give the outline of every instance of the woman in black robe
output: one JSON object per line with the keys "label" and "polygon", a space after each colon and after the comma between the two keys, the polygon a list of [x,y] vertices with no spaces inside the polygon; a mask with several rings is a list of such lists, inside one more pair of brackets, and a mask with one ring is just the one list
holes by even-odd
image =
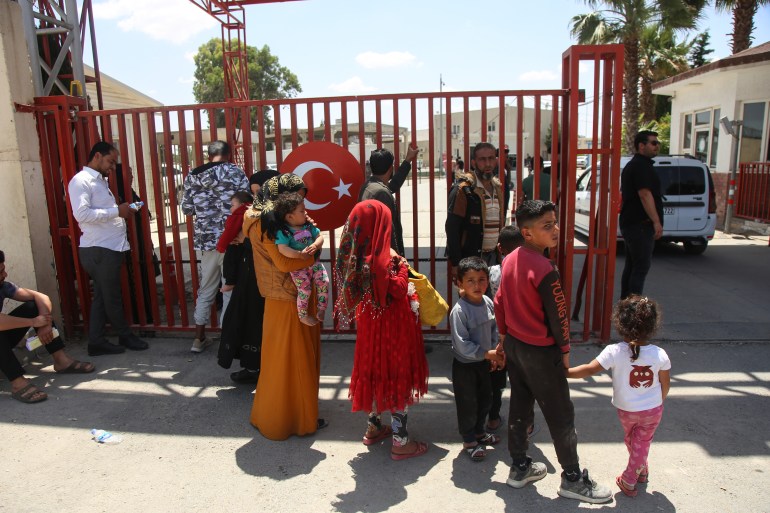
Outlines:
{"label": "woman in black robe", "polygon": [[[218,365],[229,370],[234,359],[240,360],[241,370],[231,373],[230,378],[237,383],[257,383],[261,364],[262,331],[265,300],[260,293],[257,283],[251,244],[248,239],[244,239],[242,252],[239,260],[237,281],[222,323],[221,338],[218,354]],[[249,180],[252,194],[256,197],[263,184],[270,178],[280,175],[277,171],[263,170],[253,174]]]}

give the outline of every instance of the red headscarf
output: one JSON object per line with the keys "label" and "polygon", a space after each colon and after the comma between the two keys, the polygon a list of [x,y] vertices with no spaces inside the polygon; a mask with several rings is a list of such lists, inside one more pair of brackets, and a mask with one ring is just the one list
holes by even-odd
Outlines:
{"label": "red headscarf", "polygon": [[390,250],[392,219],[390,210],[381,202],[374,200],[368,200],[357,204],[350,213],[340,240],[340,245],[336,261],[336,273],[340,291],[336,312],[344,319],[350,319],[355,316],[358,305],[363,302],[370,302],[375,311],[386,306],[389,278],[393,266]]}

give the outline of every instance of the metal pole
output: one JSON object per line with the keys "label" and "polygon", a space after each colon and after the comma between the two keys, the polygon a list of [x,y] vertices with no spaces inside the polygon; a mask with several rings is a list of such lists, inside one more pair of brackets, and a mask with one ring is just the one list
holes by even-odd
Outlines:
{"label": "metal pole", "polygon": [[[443,132],[443,98],[439,98],[440,111],[438,136],[439,142],[439,176],[441,176],[441,172],[443,168],[443,140],[442,136]],[[444,85],[442,76],[440,73],[440,95],[443,91],[443,85]]]}
{"label": "metal pole", "polygon": [[728,199],[725,220],[724,233],[729,234],[731,233],[731,224],[734,206],[734,199],[736,178],[737,172],[740,140],[741,140],[743,122],[739,120],[735,120],[731,124],[737,128],[732,135],[734,138],[732,149],[732,160],[730,174],[730,178],[728,186]]}

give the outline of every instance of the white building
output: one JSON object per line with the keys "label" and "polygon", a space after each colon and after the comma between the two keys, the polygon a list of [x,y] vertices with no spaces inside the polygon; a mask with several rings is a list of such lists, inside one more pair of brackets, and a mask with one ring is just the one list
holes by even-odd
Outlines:
{"label": "white building", "polygon": [[[685,72],[654,84],[652,89],[655,94],[670,96],[672,104],[670,149],[672,154],[691,154],[709,165],[715,184],[718,201],[718,226],[723,226],[727,200],[727,188],[733,163],[733,145],[737,144],[738,162],[767,162],[770,158],[770,41],[741,52]],[[729,121],[742,120],[742,135],[740,141],[726,132],[719,122],[725,116]]]}

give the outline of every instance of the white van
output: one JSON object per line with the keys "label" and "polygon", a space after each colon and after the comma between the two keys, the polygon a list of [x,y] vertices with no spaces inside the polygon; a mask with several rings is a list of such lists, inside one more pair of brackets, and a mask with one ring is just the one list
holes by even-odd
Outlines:
{"label": "white van", "polygon": [[[664,214],[662,242],[682,242],[687,253],[692,254],[701,254],[706,250],[708,243],[714,236],[716,224],[716,197],[712,178],[708,167],[700,161],[691,156],[658,156],[653,159],[655,170],[660,180]],[[577,232],[588,235],[590,210],[590,195],[593,166],[589,166],[578,178],[577,183],[575,214],[575,228]],[[620,164],[621,170],[630,161],[631,157],[622,157]],[[618,228],[618,241],[623,239]]]}

